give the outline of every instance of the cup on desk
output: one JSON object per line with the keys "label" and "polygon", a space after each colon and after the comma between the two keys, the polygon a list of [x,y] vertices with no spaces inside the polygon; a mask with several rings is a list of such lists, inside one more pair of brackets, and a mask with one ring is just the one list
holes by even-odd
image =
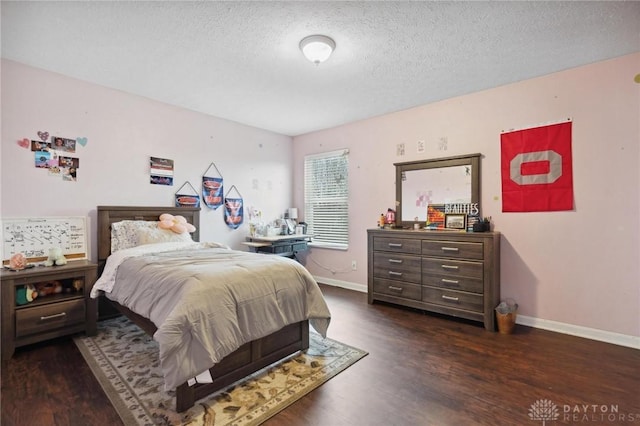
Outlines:
{"label": "cup on desk", "polygon": [[302,225],[297,225],[295,228],[295,233],[296,235],[300,235],[304,234],[304,226]]}

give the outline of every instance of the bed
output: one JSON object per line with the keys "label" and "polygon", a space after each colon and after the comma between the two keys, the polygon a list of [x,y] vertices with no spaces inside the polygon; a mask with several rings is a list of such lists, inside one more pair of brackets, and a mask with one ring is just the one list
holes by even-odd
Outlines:
{"label": "bed", "polygon": [[[308,278],[303,278],[308,283],[306,292],[314,294],[314,300],[303,302],[307,311],[312,310],[312,314],[306,313],[304,318],[297,318],[293,321],[289,318],[274,318],[281,323],[281,328],[259,337],[243,342],[219,360],[212,367],[207,366],[211,375],[212,383],[198,383],[190,386],[186,381],[178,381],[175,386],[176,396],[176,411],[181,412],[193,406],[196,400],[223,388],[244,377],[296,352],[307,349],[309,345],[309,331],[310,319],[315,329],[324,335],[330,319],[330,314],[318,288],[317,292],[322,300],[318,302],[315,288],[309,289]],[[106,275],[113,274],[113,266],[117,253],[107,262],[112,252],[112,226],[117,229],[123,221],[157,221],[159,216],[164,213],[183,216],[196,227],[196,231],[191,234],[193,241],[199,241],[199,208],[103,206],[98,206],[97,211],[98,260],[101,279]],[[164,315],[160,321],[157,314],[142,313],[135,303],[129,303],[129,299],[120,297],[120,303],[108,299],[118,299],[118,290],[101,293],[100,298],[106,300],[156,340],[160,339],[161,354],[164,336],[168,334]],[[247,270],[250,274],[253,263],[259,265],[265,262],[276,262],[276,259],[285,259],[277,256],[240,252],[219,248],[206,246],[202,251],[206,252],[210,251],[212,256],[218,256],[210,263],[217,263],[216,267],[221,268],[221,256],[232,256],[234,264],[228,266]],[[146,261],[144,257],[123,260],[118,270],[118,280],[126,280],[129,263]],[[176,258],[183,255],[191,257],[191,244],[184,243],[190,246],[183,251],[152,254],[148,256],[176,256],[175,264],[181,264],[182,260]],[[293,275],[309,275],[301,266],[277,264],[277,268],[294,266]],[[191,315],[193,311],[200,312],[201,306],[193,310],[189,304],[181,309],[175,308],[173,312],[182,310]],[[252,282],[238,287],[238,291],[250,291],[244,288],[251,288],[259,284]],[[139,283],[142,289],[144,279],[150,282],[152,274],[141,274]],[[201,347],[181,349],[184,354],[198,353]],[[169,371],[165,377],[165,384],[177,380]],[[203,340],[194,332],[189,341]],[[188,358],[180,367],[192,364],[196,362]],[[218,314],[199,315],[197,318],[214,317]],[[206,329],[210,336],[203,339],[216,340],[210,335],[217,334]],[[251,334],[266,333],[266,325],[264,330],[252,331]],[[263,322],[254,319],[252,323],[262,327]],[[217,272],[211,272],[211,276],[223,275],[218,268]],[[280,283],[274,283],[280,298]],[[140,246],[134,249],[144,251],[145,247]],[[270,312],[274,309],[265,307],[264,311]],[[262,307],[259,311],[255,315],[262,315]],[[285,262],[295,262],[287,258]],[[194,256],[200,256],[199,250]],[[318,287],[314,280],[313,286]],[[205,308],[209,309],[208,301]],[[245,256],[253,256],[256,258],[249,258]],[[241,311],[238,306],[235,311]],[[200,242],[198,246],[206,244]],[[124,249],[120,254],[128,251]],[[247,300],[246,296],[241,300]]]}

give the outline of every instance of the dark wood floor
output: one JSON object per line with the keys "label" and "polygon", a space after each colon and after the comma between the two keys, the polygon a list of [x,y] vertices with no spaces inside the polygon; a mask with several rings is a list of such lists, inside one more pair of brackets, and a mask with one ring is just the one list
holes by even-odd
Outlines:
{"label": "dark wood floor", "polygon": [[[328,337],[369,351],[369,355],[267,422],[270,426],[411,425],[541,425],[543,419],[529,419],[530,408],[540,400],[548,400],[557,406],[559,418],[546,424],[617,425],[640,424],[640,351],[623,347],[526,327],[518,325],[512,336],[488,332],[477,325],[382,304],[367,305],[365,294],[328,286],[321,286],[333,315]],[[61,339],[51,343],[18,349],[11,361],[1,363],[1,425],[6,426],[21,425],[118,425],[122,423],[71,340]]]}

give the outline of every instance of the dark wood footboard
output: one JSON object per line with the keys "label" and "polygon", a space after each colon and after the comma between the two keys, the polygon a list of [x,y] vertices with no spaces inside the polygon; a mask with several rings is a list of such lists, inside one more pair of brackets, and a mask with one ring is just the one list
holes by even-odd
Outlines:
{"label": "dark wood footboard", "polygon": [[302,350],[306,350],[309,346],[309,325],[307,320],[287,326],[272,334],[244,345],[210,369],[213,379],[213,383],[190,385],[185,383],[176,388],[176,412],[182,412],[192,407],[197,400],[217,391],[281,359]]}
{"label": "dark wood footboard", "polygon": [[[210,369],[211,375],[213,379],[212,383],[189,385],[185,382],[176,389],[176,412],[182,412],[192,407],[196,401],[221,389],[275,362],[299,351],[309,348],[309,323],[307,319],[287,326],[270,335],[247,343],[236,350]],[[114,307],[148,334],[153,335],[157,329],[150,320],[113,301],[109,301]]]}

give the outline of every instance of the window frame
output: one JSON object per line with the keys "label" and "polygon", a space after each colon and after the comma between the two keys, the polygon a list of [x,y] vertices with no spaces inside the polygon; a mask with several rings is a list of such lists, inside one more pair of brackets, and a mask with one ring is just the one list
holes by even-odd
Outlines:
{"label": "window frame", "polygon": [[[348,181],[349,169],[348,159],[349,149],[340,149],[321,153],[305,155],[304,160],[303,178],[304,182],[304,198],[305,220],[307,223],[308,229],[307,233],[314,235],[312,241],[308,244],[313,247],[318,247],[339,250],[348,250],[349,246],[349,179]],[[335,160],[339,158],[344,158],[344,178],[345,182],[339,186],[335,195],[329,194],[331,197],[324,197],[319,194],[320,190],[316,187],[315,191],[316,195],[309,193],[314,190],[309,188],[310,182],[309,180],[313,172],[307,169],[318,163],[318,160]],[[314,226],[314,209],[312,204],[317,205],[319,203],[339,203],[344,206],[344,211],[338,215],[342,225],[343,230],[337,233],[338,237],[330,237],[324,238],[318,234],[318,230],[327,229],[327,226]],[[325,221],[332,219],[330,214],[322,217],[322,212],[318,212],[316,216]],[[316,173],[322,173],[322,171],[316,171]],[[326,172],[324,176],[330,176]],[[326,162],[323,168],[326,169]],[[336,235],[333,231],[331,234]]]}

